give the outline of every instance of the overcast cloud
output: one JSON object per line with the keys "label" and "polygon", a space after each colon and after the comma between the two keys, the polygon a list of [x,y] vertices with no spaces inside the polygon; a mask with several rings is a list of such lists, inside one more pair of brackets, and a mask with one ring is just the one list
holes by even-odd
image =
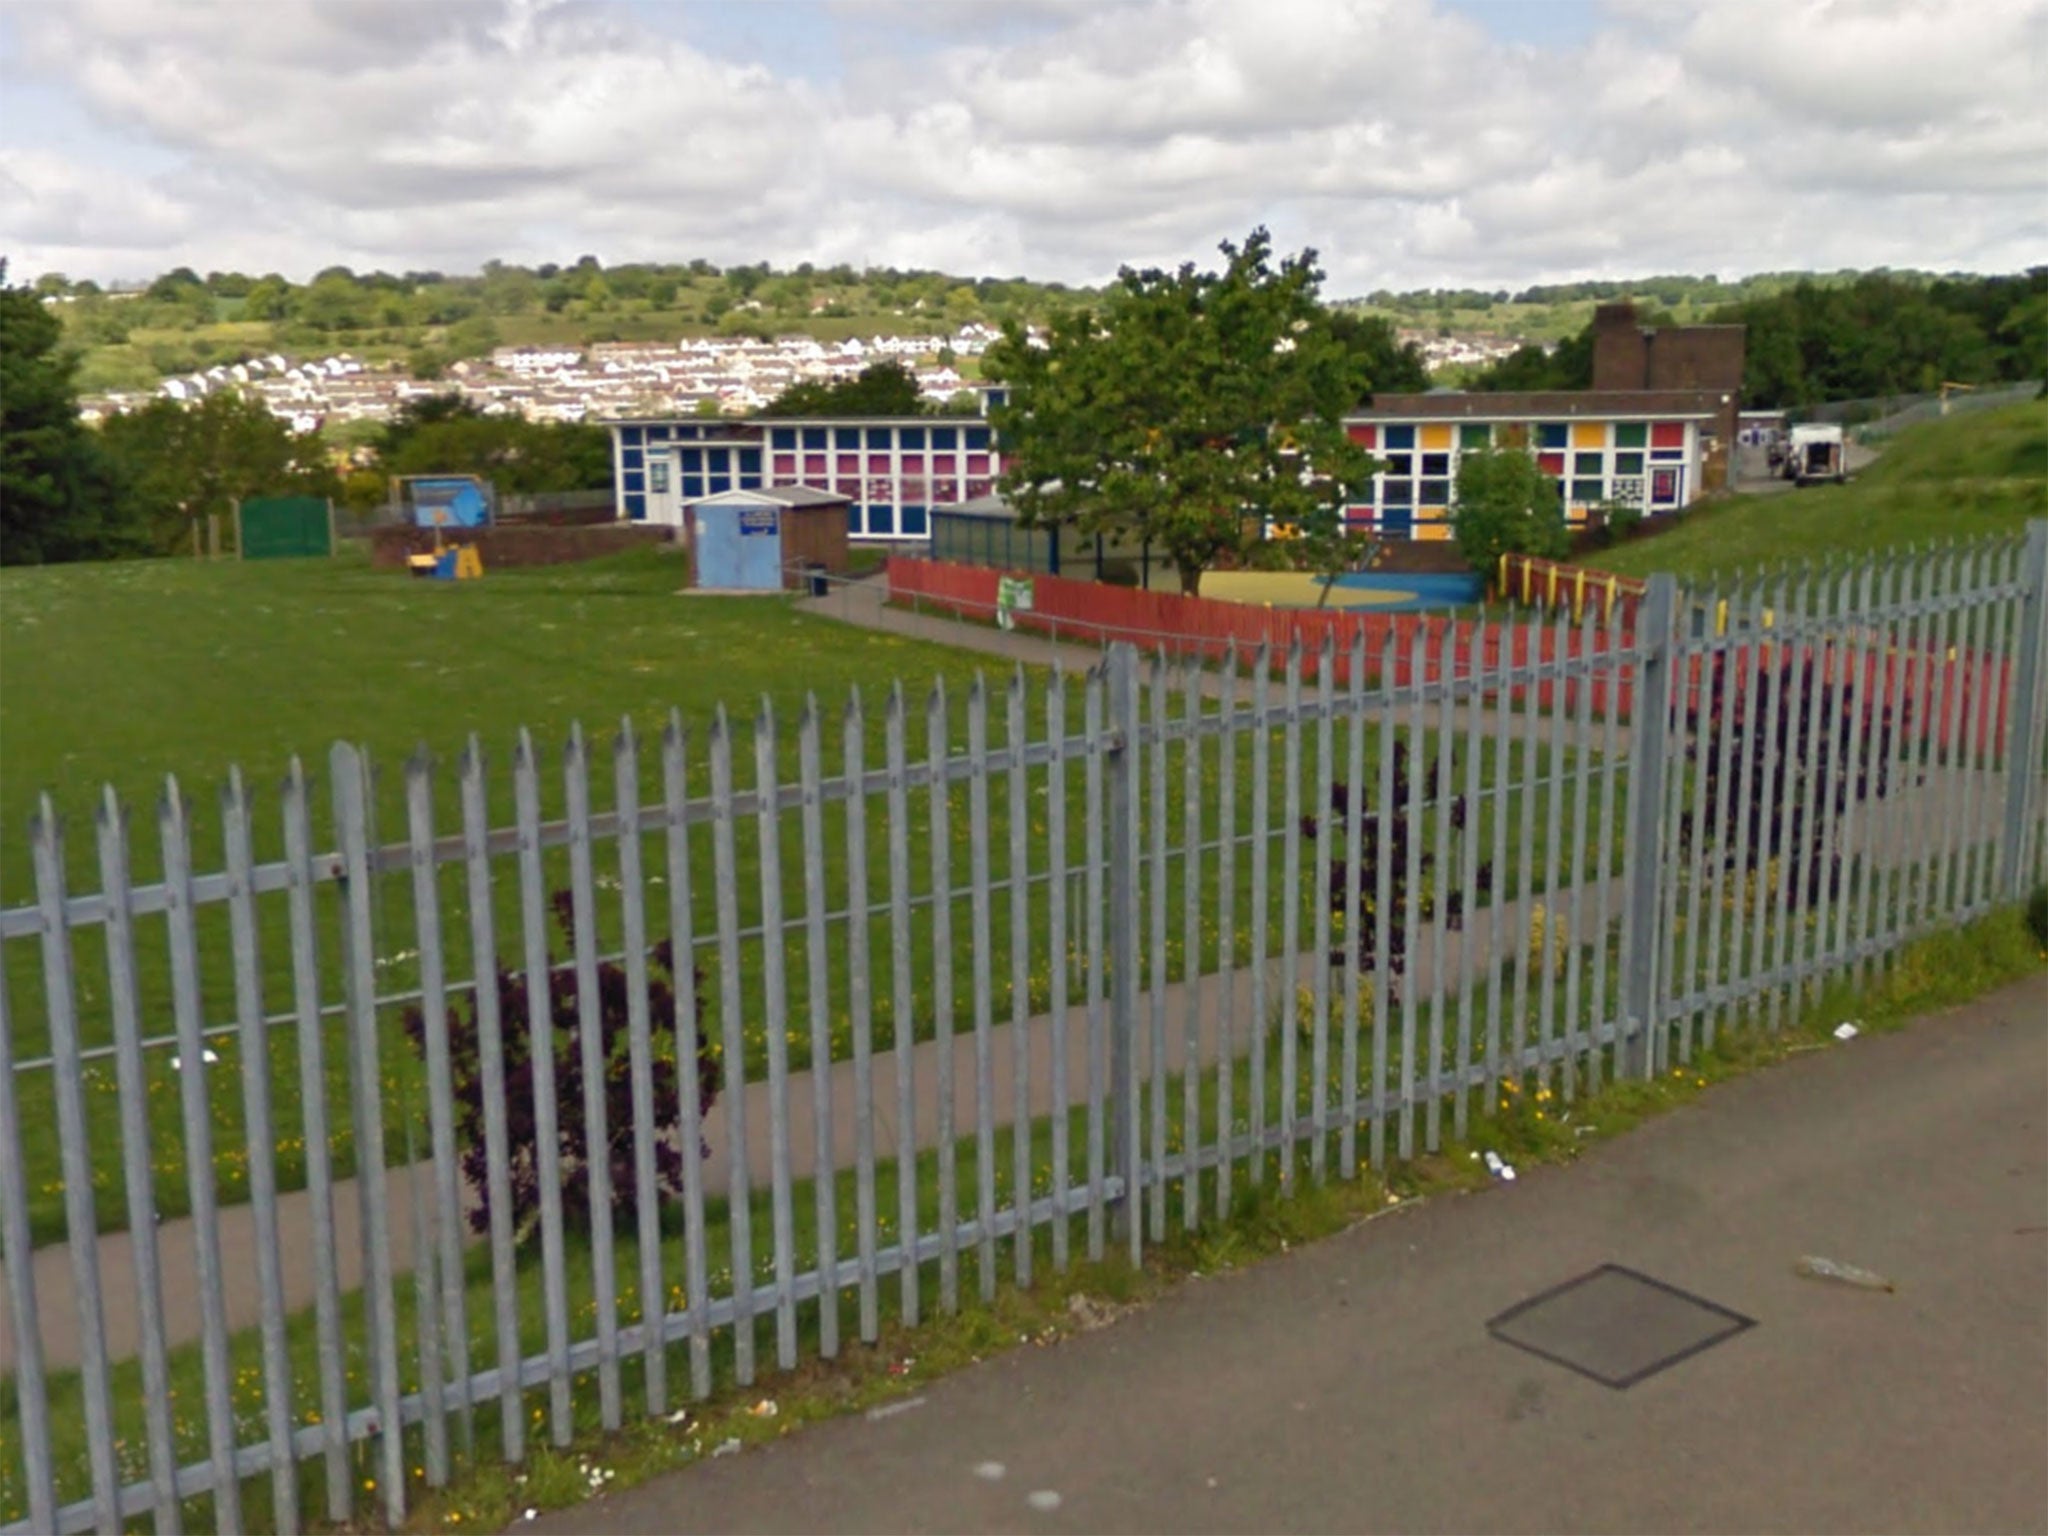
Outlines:
{"label": "overcast cloud", "polygon": [[98,279],[146,277],[175,265],[307,276],[324,265],[473,271],[486,258],[854,262],[1096,283],[1118,266],[1199,259],[1263,221],[1284,247],[1317,246],[1334,295],[1433,284],[1503,286],[1581,276],[1879,266],[2007,270],[2048,261],[2048,0],[1605,1],[1509,14],[1497,0],[872,1],[719,7],[554,0],[58,0],[0,7],[0,247],[18,278],[53,269]]}

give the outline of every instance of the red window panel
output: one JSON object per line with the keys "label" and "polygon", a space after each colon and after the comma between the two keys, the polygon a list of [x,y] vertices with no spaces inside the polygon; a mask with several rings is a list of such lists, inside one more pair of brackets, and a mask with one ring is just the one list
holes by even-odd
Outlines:
{"label": "red window panel", "polygon": [[1364,447],[1371,448],[1377,445],[1377,427],[1369,424],[1352,424],[1347,429],[1347,434],[1352,442]]}
{"label": "red window panel", "polygon": [[824,454],[812,454],[806,456],[804,462],[804,473],[807,477],[822,478],[828,474],[828,460]]}
{"label": "red window panel", "polygon": [[967,454],[966,459],[966,473],[973,475],[986,475],[990,473],[990,455],[983,454]]}
{"label": "red window panel", "polygon": [[793,454],[775,454],[773,458],[773,473],[778,477],[794,476],[797,471],[797,457]]}
{"label": "red window panel", "polygon": [[887,475],[891,473],[891,456],[886,453],[870,453],[867,458],[867,467],[869,475]]}
{"label": "red window panel", "polygon": [[1554,452],[1539,455],[1539,468],[1545,475],[1560,476],[1564,473],[1564,454]]}
{"label": "red window panel", "polygon": [[993,488],[993,481],[984,479],[970,479],[965,482],[963,500],[973,500],[990,495]]}
{"label": "red window panel", "polygon": [[1656,448],[1678,448],[1683,447],[1685,428],[1683,423],[1655,423],[1651,429],[1651,447]]}
{"label": "red window panel", "polygon": [[903,455],[901,461],[901,472],[904,476],[923,475],[926,471],[927,461],[922,453]]}
{"label": "red window panel", "polygon": [[856,454],[839,454],[837,458],[837,472],[841,477],[858,476],[861,471],[860,456]]}
{"label": "red window panel", "polygon": [[933,457],[933,473],[939,475],[952,475],[956,473],[956,456],[952,454],[938,454]]}

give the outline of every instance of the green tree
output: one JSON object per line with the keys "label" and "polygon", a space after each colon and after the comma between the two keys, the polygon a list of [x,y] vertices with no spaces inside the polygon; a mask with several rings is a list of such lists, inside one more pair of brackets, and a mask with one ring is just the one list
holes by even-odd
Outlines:
{"label": "green tree", "polygon": [[74,380],[75,358],[60,349],[61,326],[30,289],[6,286],[4,261],[0,261],[0,564],[27,564],[99,558],[125,551],[130,542],[113,517],[117,503],[111,469],[96,440],[78,419]]}
{"label": "green tree", "polygon": [[455,396],[438,396],[415,402],[394,416],[378,445],[380,467],[388,475],[472,474],[492,483],[502,495],[609,488],[612,484],[611,438],[606,428],[580,424],[531,423],[516,415],[486,416]]}
{"label": "green tree", "polygon": [[1502,555],[1513,552],[1560,559],[1569,552],[1569,536],[1558,488],[1526,450],[1511,447],[1498,450],[1468,451],[1460,455],[1453,513],[1454,536],[1461,552],[1474,570],[1490,577]]}
{"label": "green tree", "polygon": [[1329,323],[1332,336],[1358,356],[1363,367],[1367,388],[1372,394],[1422,392],[1431,387],[1428,368],[1416,343],[1400,343],[1392,323],[1382,317],[1342,310],[1331,312]]}
{"label": "green tree", "polygon": [[106,450],[114,460],[148,545],[166,554],[186,546],[192,519],[218,514],[231,529],[236,506],[245,498],[270,494],[334,495],[340,486],[318,436],[297,434],[258,400],[224,389],[188,407],[162,398],[141,409],[110,418],[102,432]]}
{"label": "green tree", "polygon": [[793,384],[758,413],[765,416],[896,416],[924,414],[926,408],[914,375],[901,361],[889,360],[869,365],[851,379],[827,381],[809,380]]}
{"label": "green tree", "polygon": [[1335,335],[1317,293],[1323,276],[1310,249],[1274,264],[1269,233],[1260,227],[1240,247],[1223,242],[1223,271],[1122,269],[1100,311],[1083,307],[1057,314],[1040,346],[1013,320],[983,359],[983,374],[1011,386],[1009,402],[992,414],[1005,446],[1004,490],[1027,524],[1062,524],[1149,541],[1174,563],[1185,592],[1198,592],[1202,572],[1221,555],[1238,553],[1271,522],[1312,534],[1332,526],[1371,476],[1372,459],[1348,439],[1341,422],[1369,387],[1362,358]]}

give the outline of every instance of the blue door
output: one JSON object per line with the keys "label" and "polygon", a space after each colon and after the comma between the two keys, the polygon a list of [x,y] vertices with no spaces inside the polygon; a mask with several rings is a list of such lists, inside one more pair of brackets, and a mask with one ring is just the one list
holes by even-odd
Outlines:
{"label": "blue door", "polygon": [[773,504],[721,504],[696,507],[696,555],[700,587],[739,590],[779,590],[782,585],[779,508]]}

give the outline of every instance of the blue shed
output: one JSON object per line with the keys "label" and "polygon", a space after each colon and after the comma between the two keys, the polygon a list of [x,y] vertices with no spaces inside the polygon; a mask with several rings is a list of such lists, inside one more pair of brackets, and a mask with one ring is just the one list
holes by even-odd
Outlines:
{"label": "blue shed", "polygon": [[758,489],[731,490],[694,500],[685,506],[686,536],[692,553],[694,585],[704,589],[736,591],[773,591],[801,586],[810,570],[843,573],[847,563],[849,498],[805,485],[780,485]]}

